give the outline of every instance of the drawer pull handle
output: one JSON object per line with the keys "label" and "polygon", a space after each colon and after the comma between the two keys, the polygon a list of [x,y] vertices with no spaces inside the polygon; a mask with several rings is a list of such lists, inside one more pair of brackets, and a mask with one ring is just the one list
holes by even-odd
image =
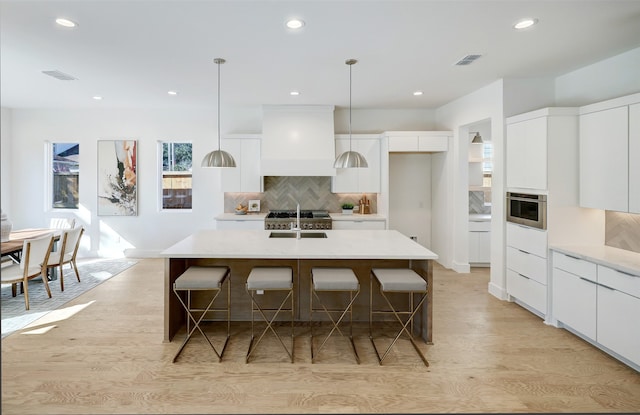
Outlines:
{"label": "drawer pull handle", "polygon": [[517,250],[525,254],[529,255],[530,253],[521,249],[519,249]]}
{"label": "drawer pull handle", "polygon": [[612,291],[616,291],[615,289],[606,285],[599,283],[597,285],[604,288]]}
{"label": "drawer pull handle", "polygon": [[528,280],[530,279],[530,278],[522,274],[518,273],[519,276],[524,278]]}
{"label": "drawer pull handle", "polygon": [[640,277],[639,275],[636,275],[625,271],[617,270],[615,270],[619,273],[627,276],[634,277]]}
{"label": "drawer pull handle", "polygon": [[578,277],[582,280],[591,284],[598,285],[599,285],[599,284],[591,280],[587,279],[583,277]]}
{"label": "drawer pull handle", "polygon": [[567,257],[577,260],[581,260],[581,258],[579,257],[567,254],[563,254]]}

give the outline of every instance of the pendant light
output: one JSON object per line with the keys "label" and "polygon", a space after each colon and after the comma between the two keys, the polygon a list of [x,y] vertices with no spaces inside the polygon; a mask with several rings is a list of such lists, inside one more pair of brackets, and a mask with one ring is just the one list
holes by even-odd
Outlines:
{"label": "pendant light", "polygon": [[365,157],[356,151],[352,151],[352,132],[351,128],[352,112],[352,102],[351,92],[352,82],[351,78],[352,66],[358,61],[355,59],[349,59],[345,62],[349,67],[349,151],[344,152],[337,157],[334,163],[334,168],[364,168],[368,167]]}
{"label": "pendant light", "polygon": [[218,66],[218,96],[217,109],[218,113],[217,120],[218,150],[215,150],[207,154],[204,158],[201,165],[203,167],[219,167],[223,168],[230,167],[236,167],[235,160],[231,154],[221,149],[220,119],[220,65],[226,63],[225,59],[217,58],[213,60]]}
{"label": "pendant light", "polygon": [[[472,143],[476,144],[479,143],[483,143],[483,141],[479,133],[480,132],[475,132],[475,135],[472,140]],[[472,134],[474,134],[474,132],[469,133]]]}

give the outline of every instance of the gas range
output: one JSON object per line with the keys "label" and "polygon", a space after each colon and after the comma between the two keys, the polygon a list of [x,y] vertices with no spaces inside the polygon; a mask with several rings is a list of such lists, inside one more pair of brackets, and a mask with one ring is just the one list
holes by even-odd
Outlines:
{"label": "gas range", "polygon": [[[332,220],[327,210],[300,210],[300,226],[302,230],[310,230],[317,229],[328,230],[332,229]],[[296,220],[296,210],[275,210],[269,212],[265,219],[265,230],[283,230],[290,229],[295,226]]]}

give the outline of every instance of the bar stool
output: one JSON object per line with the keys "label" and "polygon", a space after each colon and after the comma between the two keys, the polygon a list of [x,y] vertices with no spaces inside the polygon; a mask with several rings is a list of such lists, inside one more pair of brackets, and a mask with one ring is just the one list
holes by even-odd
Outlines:
{"label": "bar stool", "polygon": [[[359,357],[353,339],[353,304],[360,291],[360,286],[357,278],[352,269],[348,268],[331,268],[315,267],[311,269],[312,282],[310,285],[310,307],[309,320],[311,331],[311,349],[312,363],[333,333],[337,330],[343,337],[344,335],[338,326],[349,313],[349,336],[356,362],[360,363]],[[314,351],[313,312],[325,311],[332,323],[332,327],[329,333],[324,339],[316,351]],[[345,309],[328,309],[317,294],[320,292],[349,292],[349,302]],[[314,308],[314,297],[320,305],[322,308]],[[338,319],[334,320],[332,313],[340,313]]]}
{"label": "bar stool", "polygon": [[[247,279],[246,290],[251,299],[251,338],[246,358],[246,364],[260,342],[269,330],[274,334],[290,358],[292,363],[294,362],[294,307],[293,284],[293,272],[291,267],[254,267],[251,271]],[[272,325],[281,311],[291,311],[291,345],[289,349]],[[264,294],[265,291],[285,291],[286,295],[281,302],[278,308],[270,308],[262,307],[255,296],[257,294]],[[266,323],[266,326],[254,344],[255,335],[254,331],[255,313],[257,310]],[[285,305],[290,298],[290,308],[286,308]],[[265,313],[274,313],[270,319]]]}
{"label": "bar stool", "polygon": [[[370,338],[375,350],[380,366],[392,348],[403,333],[407,334],[413,346],[426,366],[429,366],[428,361],[420,350],[415,342],[413,335],[413,320],[416,313],[423,305],[427,297],[428,289],[426,282],[421,276],[411,269],[405,268],[398,269],[394,268],[375,268],[371,270],[370,289],[370,309],[369,324]],[[392,342],[387,348],[381,358],[376,345],[372,333],[372,326],[373,314],[388,314],[392,313],[401,327]],[[409,311],[400,311],[393,306],[386,294],[389,293],[409,293]],[[375,278],[380,287],[380,293],[387,303],[389,310],[373,310],[373,282]],[[416,304],[414,301],[414,294],[421,294]],[[401,315],[407,316],[405,321],[402,320]],[[410,326],[410,330],[407,330],[407,326]]]}
{"label": "bar stool", "polygon": [[[230,336],[230,268],[219,266],[214,267],[202,266],[190,266],[187,270],[176,279],[173,285],[174,292],[185,310],[187,314],[187,336],[172,361],[175,362],[189,340],[197,329],[207,341],[218,358],[219,363],[220,362],[227,346]],[[213,321],[211,320],[203,320],[208,312],[224,312],[228,315],[226,316],[227,328],[227,335],[221,352],[219,353],[209,338],[200,327],[200,323],[204,321]],[[192,291],[212,291],[212,297],[208,304],[205,308],[192,308]],[[212,308],[213,303],[222,291],[222,287],[225,282],[227,283],[227,302],[225,308]],[[187,302],[186,304],[179,292],[186,292]],[[202,314],[197,318],[193,315],[198,312]],[[190,322],[194,322],[194,326],[190,330]]]}

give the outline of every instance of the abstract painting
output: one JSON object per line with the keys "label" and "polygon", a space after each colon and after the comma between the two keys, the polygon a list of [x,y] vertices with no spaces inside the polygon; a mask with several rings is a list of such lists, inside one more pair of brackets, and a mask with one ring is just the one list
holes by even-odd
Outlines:
{"label": "abstract painting", "polygon": [[137,216],[137,140],[98,140],[98,216]]}

